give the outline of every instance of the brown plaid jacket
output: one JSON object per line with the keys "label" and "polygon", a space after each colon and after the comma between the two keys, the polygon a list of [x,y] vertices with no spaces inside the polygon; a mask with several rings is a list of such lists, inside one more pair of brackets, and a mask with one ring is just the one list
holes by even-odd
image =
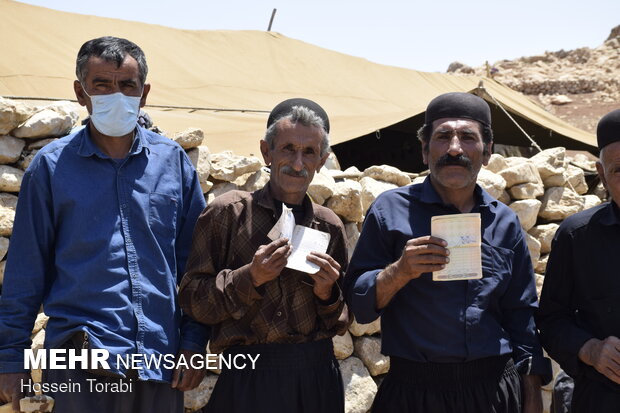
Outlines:
{"label": "brown plaid jacket", "polygon": [[[267,235],[278,219],[276,206],[267,186],[253,193],[232,191],[217,197],[201,214],[194,230],[193,245],[179,292],[180,304],[185,312],[198,321],[212,326],[210,351],[218,353],[231,346],[270,343],[302,343],[332,337],[346,326],[347,312],[341,291],[336,294],[338,298],[332,303],[321,302],[314,294],[308,274],[285,268],[280,276],[256,289],[251,280],[249,265],[258,247],[271,242]],[[347,267],[347,252],[343,225],[339,218],[329,209],[312,203],[307,196],[304,200],[305,216],[300,225],[330,233],[330,241],[327,253],[341,265],[341,277],[338,283],[338,290]]]}

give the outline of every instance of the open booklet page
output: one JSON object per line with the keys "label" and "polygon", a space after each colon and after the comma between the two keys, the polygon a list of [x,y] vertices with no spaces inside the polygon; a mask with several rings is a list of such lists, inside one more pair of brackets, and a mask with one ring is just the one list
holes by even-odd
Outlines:
{"label": "open booklet page", "polygon": [[330,234],[299,225],[295,225],[295,219],[292,210],[283,204],[282,214],[274,226],[267,235],[272,241],[284,237],[288,238],[292,246],[292,251],[288,259],[286,267],[311,274],[318,272],[320,268],[306,259],[310,252],[318,252],[325,253],[328,247],[330,238]]}
{"label": "open booklet page", "polygon": [[450,261],[443,270],[439,271],[433,273],[433,281],[444,281],[477,279],[482,278],[481,257],[481,222],[479,213],[469,213],[467,214],[456,214],[436,216],[432,217],[431,222],[431,235],[445,240],[450,253],[449,257]]}

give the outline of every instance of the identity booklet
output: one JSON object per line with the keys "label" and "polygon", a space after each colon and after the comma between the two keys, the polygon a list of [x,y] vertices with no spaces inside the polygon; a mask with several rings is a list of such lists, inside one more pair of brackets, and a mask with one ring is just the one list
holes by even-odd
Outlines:
{"label": "identity booklet", "polygon": [[446,248],[450,251],[449,257],[450,261],[443,270],[439,271],[433,272],[433,281],[444,281],[478,279],[482,278],[481,257],[481,221],[479,213],[469,213],[465,214],[455,214],[436,216],[432,217],[431,222],[431,235],[445,240],[448,244]]}

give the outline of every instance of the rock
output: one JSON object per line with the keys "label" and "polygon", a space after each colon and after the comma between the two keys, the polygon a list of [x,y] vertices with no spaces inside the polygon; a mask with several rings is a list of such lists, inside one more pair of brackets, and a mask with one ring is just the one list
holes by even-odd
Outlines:
{"label": "rock", "polygon": [[344,385],[345,399],[345,413],[365,413],[369,411],[377,391],[377,386],[367,370],[361,360],[355,357],[350,357],[339,362]]}
{"label": "rock", "polygon": [[313,179],[308,188],[308,194],[316,204],[323,205],[333,194],[336,183],[334,179],[327,170],[322,169],[314,175]]}
{"label": "rock", "polygon": [[548,254],[551,250],[551,244],[554,236],[559,226],[558,224],[554,223],[538,225],[529,230],[528,233],[537,239],[538,239],[541,244],[541,254]]}
{"label": "rock", "polygon": [[529,162],[532,162],[527,159],[523,157],[519,156],[512,156],[508,157],[504,158],[506,164],[506,168],[504,168],[504,169],[512,167],[521,164]]}
{"label": "rock", "polygon": [[195,389],[184,392],[184,405],[185,409],[190,409],[190,411],[195,411],[200,409],[206,405],[212,393],[219,376],[207,373],[200,384]]}
{"label": "rock", "polygon": [[58,139],[56,138],[48,138],[46,139],[40,139],[32,141],[27,145],[26,150],[30,151],[33,150],[37,150],[42,148],[48,144]]}
{"label": "rock", "polygon": [[528,233],[526,233],[526,242],[529,250],[533,269],[537,264],[540,258],[541,248],[541,244],[536,238],[532,236]]}
{"label": "rock", "polygon": [[201,145],[204,139],[204,134],[202,130],[198,128],[189,128],[184,131],[174,135],[173,140],[179,144],[184,150],[195,148]]}
{"label": "rock", "polygon": [[[44,348],[45,336],[45,329],[41,329],[33,334],[31,338],[32,342],[31,344],[31,348],[36,356],[37,353]],[[42,379],[42,369],[31,369],[31,376],[33,381],[41,383]]]}
{"label": "rock", "polygon": [[572,189],[578,194],[582,195],[587,193],[589,189],[585,179],[584,171],[580,168],[569,164],[567,168],[565,173],[567,177],[568,186]]}
{"label": "rock", "polygon": [[232,182],[233,181],[240,176],[252,172],[256,172],[262,167],[262,163],[258,158],[251,156],[252,157],[238,156],[233,154],[232,151],[225,151],[220,153],[211,154],[211,175],[214,179]]}
{"label": "rock", "polygon": [[48,109],[53,111],[57,113],[62,116],[69,116],[72,121],[72,126],[77,122],[79,118],[79,114],[80,106],[76,103],[69,101],[56,101],[45,107],[42,109]]}
{"label": "rock", "polygon": [[208,183],[208,179],[210,175],[211,169],[211,155],[208,147],[204,146],[201,146],[194,148],[187,151],[187,154],[190,160],[196,169],[201,187],[203,193],[207,193],[211,188],[212,185]]}
{"label": "rock", "polygon": [[349,332],[347,330],[343,336],[337,335],[332,338],[334,353],[335,357],[339,360],[343,360],[350,356],[353,354],[354,348],[352,338]]}
{"label": "rock", "polygon": [[396,184],[376,180],[368,176],[363,176],[359,182],[362,188],[361,195],[362,208],[365,213],[378,196],[382,193],[390,189],[399,188]]}
{"label": "rock", "polygon": [[506,182],[502,176],[489,170],[482,168],[479,172],[477,179],[477,183],[491,195],[492,197],[497,199],[501,197],[504,191],[506,186]]}
{"label": "rock", "polygon": [[486,167],[482,169],[486,169],[489,171],[497,174],[498,173],[502,170],[508,168],[508,165],[505,159],[502,155],[498,154],[492,154]]}
{"label": "rock", "polygon": [[356,356],[360,358],[373,377],[381,374],[387,373],[390,364],[389,357],[381,354],[381,339],[377,337],[372,337],[364,336],[355,339],[354,344],[354,352]]}
{"label": "rock", "polygon": [[566,158],[570,163],[586,171],[591,172],[596,172],[596,161],[592,160],[582,153],[576,153],[572,156]]}
{"label": "rock", "polygon": [[25,145],[25,141],[13,137],[8,135],[0,136],[0,164],[11,164],[16,162],[20,157],[22,151]]}
{"label": "rock", "polygon": [[544,282],[544,276],[540,274],[535,274],[535,278],[537,295],[540,299],[540,297]]}
{"label": "rock", "polygon": [[250,175],[246,182],[240,189],[249,192],[253,192],[264,187],[269,181],[270,177],[270,172],[263,168],[262,168]]}
{"label": "rock", "polygon": [[559,186],[563,186],[566,184],[567,180],[566,174],[564,172],[559,174],[551,175],[543,179],[543,183],[545,188],[549,188]]}
{"label": "rock", "polygon": [[49,318],[45,313],[41,312],[37,316],[33,327],[32,334],[36,334],[37,333],[41,330],[45,328],[49,319]]}
{"label": "rock", "polygon": [[424,182],[426,178],[426,176],[419,176],[415,178],[412,181],[411,185],[420,184]]}
{"label": "rock", "polygon": [[574,102],[568,96],[564,95],[557,95],[551,97],[550,103],[554,105],[563,105]]}
{"label": "rock", "polygon": [[72,116],[68,114],[63,114],[51,109],[43,109],[32,116],[23,124],[11,132],[14,137],[21,138],[40,138],[57,137],[67,135],[71,130],[75,121]]}
{"label": "rock", "polygon": [[538,214],[542,218],[549,221],[560,221],[571,215],[584,209],[585,201],[583,197],[581,197],[572,190],[565,187],[553,187],[548,189],[547,189],[542,199],[542,205]]}
{"label": "rock", "polygon": [[327,207],[329,208],[347,222],[361,222],[363,219],[363,214],[361,196],[361,186],[359,182],[350,180],[346,180],[342,182],[337,182],[334,186],[334,193],[327,202]]}
{"label": "rock", "polygon": [[522,227],[526,232],[536,224],[537,217],[542,204],[541,201],[534,199],[528,199],[524,200],[519,200],[512,203],[508,206],[517,214]]}
{"label": "rock", "polygon": [[341,170],[341,168],[338,160],[334,152],[330,152],[326,161],[324,165],[325,168],[331,170]]}
{"label": "rock", "polygon": [[357,223],[352,222],[345,225],[345,231],[347,238],[347,246],[349,261],[351,258],[358,240],[360,235],[360,232]]}
{"label": "rock", "polygon": [[609,195],[603,184],[599,182],[592,192],[592,194],[597,196],[600,200],[607,200]]}
{"label": "rock", "polygon": [[518,200],[527,199],[534,199],[544,194],[544,187],[542,183],[535,183],[529,182],[527,183],[515,185],[508,190],[508,192],[512,199]]}
{"label": "rock", "polygon": [[4,259],[8,250],[9,244],[9,239],[4,237],[0,237],[0,260]]}
{"label": "rock", "polygon": [[0,264],[0,285],[4,284],[3,283],[4,273],[5,271],[6,261],[1,261]]}
{"label": "rock", "polygon": [[227,192],[238,189],[237,185],[234,184],[230,182],[219,182],[221,183],[214,184],[212,188],[209,192],[209,200],[211,200]]}
{"label": "rock", "polygon": [[587,194],[583,196],[584,200],[584,210],[587,209],[591,208],[598,205],[602,203],[601,199],[596,195],[591,194]]}
{"label": "rock", "polygon": [[384,165],[378,166],[372,166],[363,171],[363,177],[369,177],[378,180],[394,184],[398,186],[404,186],[410,184],[411,180],[407,174],[392,166]]}
{"label": "rock", "polygon": [[474,69],[467,65],[457,61],[450,63],[449,67],[448,65],[447,73],[462,72],[460,73],[472,74],[474,73]]}
{"label": "rock", "polygon": [[25,171],[29,166],[38,151],[37,152],[36,150],[31,152],[17,162],[17,166],[21,169]]}
{"label": "rock", "polygon": [[0,97],[0,135],[5,135],[17,127],[23,122],[27,120],[35,111],[35,109],[19,102],[18,102]]}
{"label": "rock", "polygon": [[10,236],[12,232],[13,223],[17,204],[17,196],[10,194],[4,193],[0,193],[0,236]]}
{"label": "rock", "polygon": [[547,254],[540,257],[535,267],[534,268],[536,273],[543,274],[547,273],[546,272],[546,268],[549,256],[549,254]]}
{"label": "rock", "polygon": [[19,192],[19,191],[24,174],[24,171],[10,166],[4,165],[0,165],[0,191],[9,192]]}
{"label": "rock", "polygon": [[522,162],[500,171],[499,174],[505,179],[507,189],[515,185],[531,182],[536,183],[542,182],[537,168],[530,162]]}
{"label": "rock", "polygon": [[354,319],[350,327],[349,326],[349,331],[352,335],[357,337],[365,335],[372,335],[380,332],[380,318],[378,318],[371,323],[365,324],[360,324]]}
{"label": "rock", "polygon": [[509,193],[505,190],[504,190],[498,199],[498,200],[506,205],[508,205],[511,203],[511,199]]}

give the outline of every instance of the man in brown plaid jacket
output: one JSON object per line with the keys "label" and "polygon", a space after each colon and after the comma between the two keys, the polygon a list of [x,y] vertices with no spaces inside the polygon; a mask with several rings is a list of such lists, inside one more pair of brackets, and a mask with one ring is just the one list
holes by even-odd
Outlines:
{"label": "man in brown plaid jacket", "polygon": [[[344,400],[342,380],[337,362],[334,357],[331,338],[347,326],[348,314],[340,286],[348,262],[343,224],[331,210],[311,202],[306,191],[315,174],[324,164],[328,155],[329,120],[324,110],[317,103],[304,99],[289,99],[276,106],[269,116],[266,134],[259,144],[265,161],[271,168],[270,181],[264,188],[253,193],[231,191],[215,199],[202,213],[195,228],[193,246],[179,294],[181,305],[185,312],[195,319],[213,327],[210,345],[211,351],[228,355],[259,355],[254,369],[225,369],[221,374],[206,409],[210,412],[344,412]],[[297,224],[330,234],[326,253],[312,252],[306,259],[320,268],[316,273],[310,274],[285,267],[292,248],[287,237],[270,241],[268,234],[281,216],[284,206],[291,209]]]}

